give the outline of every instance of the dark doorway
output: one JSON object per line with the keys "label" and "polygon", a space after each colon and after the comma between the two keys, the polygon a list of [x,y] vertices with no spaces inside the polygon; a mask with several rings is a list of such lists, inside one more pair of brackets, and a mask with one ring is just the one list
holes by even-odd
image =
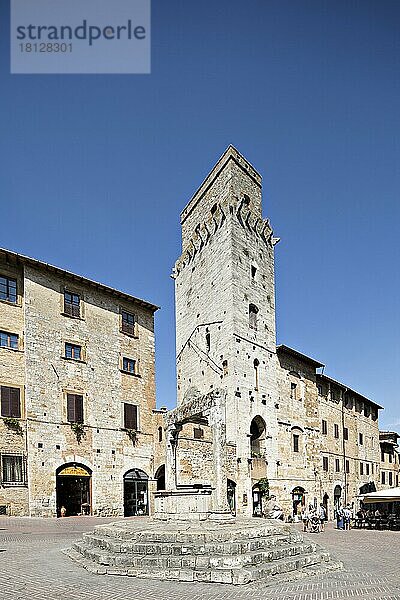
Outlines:
{"label": "dark doorway", "polygon": [[165,465],[161,465],[157,470],[155,474],[155,478],[157,483],[156,486],[157,491],[161,490],[165,490]]}
{"label": "dark doorway", "polygon": [[335,514],[336,516],[336,511],[338,510],[341,505],[341,503],[342,489],[340,485],[336,485],[334,489],[334,504]]}
{"label": "dark doorway", "polygon": [[263,515],[262,496],[258,483],[253,486],[252,491],[253,514],[253,517],[262,517]]}
{"label": "dark doorway", "polygon": [[71,463],[58,468],[56,475],[56,494],[57,516],[75,516],[85,514],[91,514],[91,470],[81,464]]}
{"label": "dark doorway", "polygon": [[227,500],[230,510],[233,515],[236,515],[236,483],[228,478],[227,483]]}
{"label": "dark doorway", "polygon": [[294,488],[292,492],[293,512],[293,517],[301,517],[301,513],[305,505],[306,501],[306,493],[304,488],[299,486]]}
{"label": "dark doorway", "polygon": [[326,492],[323,497],[323,502],[322,502],[326,512],[326,516],[328,519],[329,511],[329,496]]}
{"label": "dark doorway", "polygon": [[143,471],[139,469],[133,469],[124,474],[124,517],[148,515],[148,475]]}

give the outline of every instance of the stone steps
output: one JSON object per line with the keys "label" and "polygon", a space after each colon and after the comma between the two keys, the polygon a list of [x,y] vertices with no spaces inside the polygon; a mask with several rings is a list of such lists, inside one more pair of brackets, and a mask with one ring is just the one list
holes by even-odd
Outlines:
{"label": "stone steps", "polygon": [[129,521],[96,527],[94,531],[86,534],[67,551],[67,555],[89,571],[100,574],[123,575],[146,578],[181,581],[228,583],[239,585],[255,581],[289,580],[342,567],[339,563],[331,560],[329,554],[288,526],[267,521],[260,523],[249,519],[225,525],[217,525],[210,523],[193,525],[156,523],[150,520],[142,523]]}
{"label": "stone steps", "polygon": [[201,569],[223,569],[236,568],[249,565],[257,565],[290,557],[312,553],[316,550],[315,544],[307,543],[284,544],[273,546],[267,550],[256,550],[235,554],[197,554],[193,553],[185,555],[181,553],[163,554],[147,554],[115,552],[110,549],[105,550],[97,546],[89,545],[83,542],[78,542],[72,547],[86,558],[102,565],[137,568],[178,569],[184,568]]}
{"label": "stone steps", "polygon": [[186,542],[185,544],[152,542],[130,542],[117,540],[108,535],[101,535],[97,531],[94,533],[84,533],[83,537],[87,545],[99,548],[106,551],[116,553],[151,555],[175,555],[202,554],[206,555],[221,554],[241,554],[258,550],[266,550],[277,545],[287,545],[302,540],[302,536],[298,534],[284,535],[275,534],[267,537],[250,539],[244,542],[207,543],[195,544]]}

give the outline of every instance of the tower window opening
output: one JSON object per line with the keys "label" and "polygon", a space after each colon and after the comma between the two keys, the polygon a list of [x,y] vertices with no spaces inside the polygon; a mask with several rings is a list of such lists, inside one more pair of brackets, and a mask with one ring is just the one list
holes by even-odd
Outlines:
{"label": "tower window opening", "polygon": [[228,375],[228,362],[229,361],[225,360],[222,362],[223,374],[224,376]]}
{"label": "tower window opening", "polygon": [[206,346],[207,352],[210,352],[211,344],[211,337],[209,332],[207,331],[205,338],[206,342]]}
{"label": "tower window opening", "polygon": [[255,359],[253,364],[254,366],[254,389],[257,391],[259,388],[259,363],[258,359]]}
{"label": "tower window opening", "polygon": [[253,264],[251,267],[251,276],[253,280],[255,279],[257,271],[257,269]]}
{"label": "tower window opening", "polygon": [[250,304],[249,307],[249,327],[255,330],[257,330],[257,325],[258,317],[257,319],[258,312],[258,308],[254,304]]}

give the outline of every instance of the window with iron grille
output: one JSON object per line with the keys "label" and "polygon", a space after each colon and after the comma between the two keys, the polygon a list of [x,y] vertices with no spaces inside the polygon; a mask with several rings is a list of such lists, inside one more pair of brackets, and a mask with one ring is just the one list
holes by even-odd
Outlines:
{"label": "window with iron grille", "polygon": [[122,368],[123,371],[132,374],[136,374],[136,361],[132,359],[125,357],[123,357],[123,361]]}
{"label": "window with iron grille", "polygon": [[350,473],[350,469],[349,460],[347,460],[345,461],[345,465],[346,473],[348,474]]}
{"label": "window with iron grille", "polygon": [[78,394],[67,393],[67,418],[68,422],[73,423],[83,423],[84,419],[83,418],[83,396]]}
{"label": "window with iron grille", "polygon": [[138,430],[138,406],[127,403],[124,403],[124,429]]}
{"label": "window with iron grille", "polygon": [[299,435],[297,434],[293,434],[293,451],[295,452],[299,452]]}
{"label": "window with iron grille", "polygon": [[0,300],[5,300],[12,303],[17,303],[17,284],[16,279],[11,278],[4,276],[0,276]]}
{"label": "window with iron grille", "polygon": [[16,350],[18,349],[18,342],[19,336],[16,334],[11,333],[3,331],[0,331],[0,347],[6,348],[10,348]]}
{"label": "window with iron grille", "polygon": [[334,424],[334,436],[335,438],[339,438],[339,428],[338,424]]}
{"label": "window with iron grille", "polygon": [[135,315],[122,310],[121,315],[121,331],[126,334],[133,336],[135,336],[136,333],[135,328],[136,330],[135,323]]}
{"label": "window with iron grille", "polygon": [[344,427],[343,432],[344,440],[348,440],[348,428],[346,427]]}
{"label": "window with iron grille", "polygon": [[363,475],[364,473],[364,465],[361,461],[360,466],[360,475]]}
{"label": "window with iron grille", "polygon": [[323,460],[323,469],[324,471],[328,471],[328,457],[325,457],[324,455]]}
{"label": "window with iron grille", "polygon": [[359,445],[363,445],[363,434],[361,433],[359,433]]}
{"label": "window with iron grille", "polygon": [[327,433],[327,422],[326,420],[322,420],[322,434],[326,435]]}
{"label": "window with iron grille", "polygon": [[80,317],[80,295],[73,293],[65,291],[64,294],[64,314],[74,317]]}
{"label": "window with iron grille", "polygon": [[389,472],[388,477],[388,479],[389,477],[388,482],[391,487],[393,483],[393,473],[391,472]]}
{"label": "window with iron grille", "polygon": [[21,418],[21,408],[20,393],[20,389],[6,386],[1,386],[0,392],[1,394],[1,416],[5,417],[16,418]]}
{"label": "window with iron grille", "polygon": [[339,459],[335,459],[335,471],[338,472],[340,471],[340,463]]}
{"label": "window with iron grille", "polygon": [[65,358],[77,360],[82,360],[82,348],[81,346],[69,343],[65,343]]}
{"label": "window with iron grille", "polygon": [[384,484],[386,483],[386,479],[385,475],[386,475],[384,471],[382,471],[381,474],[381,483]]}
{"label": "window with iron grille", "polygon": [[368,476],[370,472],[370,467],[369,463],[366,463],[366,475]]}
{"label": "window with iron grille", "polygon": [[19,486],[26,485],[26,460],[23,455],[11,454],[1,454],[1,469],[2,485],[9,486],[7,485]]}

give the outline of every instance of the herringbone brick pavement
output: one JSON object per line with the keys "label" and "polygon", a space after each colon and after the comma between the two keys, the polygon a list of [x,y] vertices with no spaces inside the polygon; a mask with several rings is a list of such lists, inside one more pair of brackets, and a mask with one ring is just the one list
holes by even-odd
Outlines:
{"label": "herringbone brick pavement", "polygon": [[75,540],[80,538],[82,532],[90,530],[97,524],[111,521],[111,519],[97,519],[89,517],[49,520],[0,517],[0,600],[151,600],[167,598],[171,600],[328,600],[347,598],[375,600],[400,600],[400,532],[352,530],[348,532],[335,530],[330,525],[325,532],[311,537],[330,550],[336,557],[344,562],[345,570],[294,582],[270,585],[258,584],[236,587],[211,584],[166,582],[113,576],[100,576],[89,573],[68,559],[61,551]]}

